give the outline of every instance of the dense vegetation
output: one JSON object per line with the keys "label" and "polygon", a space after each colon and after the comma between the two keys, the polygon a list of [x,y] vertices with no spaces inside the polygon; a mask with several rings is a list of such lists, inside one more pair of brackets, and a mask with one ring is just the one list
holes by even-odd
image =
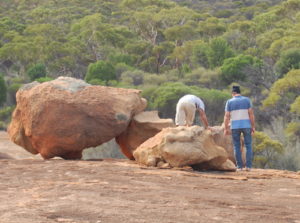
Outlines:
{"label": "dense vegetation", "polygon": [[148,99],[148,109],[159,110],[161,117],[174,118],[175,106],[178,98],[187,93],[199,95],[205,102],[210,125],[221,125],[223,117],[225,101],[230,97],[230,87],[234,82],[242,86],[242,93],[252,99],[255,111],[258,132],[255,136],[256,167],[267,167],[300,170],[300,16],[300,0],[275,1],[267,0],[219,1],[211,0],[202,1],[188,0],[59,0],[1,0],[0,8],[0,128],[6,127],[15,104],[15,93],[22,84],[35,80],[42,82],[61,76],[69,76],[83,79],[92,84],[142,89],[144,97]]}

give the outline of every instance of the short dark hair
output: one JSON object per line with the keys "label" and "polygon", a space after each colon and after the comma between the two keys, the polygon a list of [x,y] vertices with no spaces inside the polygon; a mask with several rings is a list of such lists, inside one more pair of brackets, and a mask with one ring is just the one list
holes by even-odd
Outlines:
{"label": "short dark hair", "polygon": [[241,93],[240,88],[239,86],[232,86],[232,93],[239,93],[237,94]]}

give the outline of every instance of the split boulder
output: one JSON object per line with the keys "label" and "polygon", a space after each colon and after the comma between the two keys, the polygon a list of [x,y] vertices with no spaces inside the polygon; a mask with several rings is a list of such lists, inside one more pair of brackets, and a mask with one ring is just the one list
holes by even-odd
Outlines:
{"label": "split boulder", "polygon": [[154,136],[164,128],[170,127],[174,127],[175,125],[172,119],[160,119],[157,111],[146,111],[138,114],[134,116],[125,132],[115,138],[125,156],[130,159],[134,159],[133,155],[133,151],[146,140]]}

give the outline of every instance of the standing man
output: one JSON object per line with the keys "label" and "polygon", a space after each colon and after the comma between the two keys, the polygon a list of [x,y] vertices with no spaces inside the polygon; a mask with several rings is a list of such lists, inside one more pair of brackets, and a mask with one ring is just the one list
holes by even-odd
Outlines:
{"label": "standing man", "polygon": [[246,146],[246,171],[250,171],[252,167],[252,155],[253,157],[252,148],[252,135],[255,131],[255,120],[251,100],[247,97],[241,96],[240,87],[238,86],[232,86],[232,94],[233,98],[228,100],[226,103],[225,109],[224,124],[225,124],[224,133],[225,135],[230,134],[229,124],[229,120],[231,120],[231,131],[234,148],[235,160],[236,158],[237,171],[241,171],[243,167],[241,152],[241,146],[240,139],[241,133],[243,133],[245,146]]}
{"label": "standing man", "polygon": [[195,111],[198,110],[200,119],[206,130],[208,127],[208,121],[205,112],[205,107],[203,101],[198,97],[194,95],[185,95],[178,101],[176,109],[176,115],[175,122],[177,126],[192,126],[194,119],[195,115]]}

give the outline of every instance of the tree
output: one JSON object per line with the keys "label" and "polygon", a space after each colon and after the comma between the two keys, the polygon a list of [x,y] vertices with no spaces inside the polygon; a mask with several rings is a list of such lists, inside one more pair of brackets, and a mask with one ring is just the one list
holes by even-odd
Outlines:
{"label": "tree", "polygon": [[207,53],[208,59],[209,64],[210,68],[214,68],[222,65],[224,60],[233,56],[234,56],[234,52],[233,51],[230,47],[225,39],[221,38],[214,38],[209,44],[209,49]]}
{"label": "tree", "polygon": [[98,79],[106,82],[106,83],[110,80],[116,80],[116,75],[114,66],[109,62],[103,61],[97,61],[96,63],[92,63],[88,66],[88,70],[86,75],[85,77],[85,81],[89,82],[94,79]]}
{"label": "tree", "polygon": [[261,168],[275,168],[280,155],[284,152],[283,146],[280,142],[276,140],[272,140],[269,136],[262,132],[257,131],[254,136],[253,144],[254,164],[256,167]]}
{"label": "tree", "polygon": [[198,29],[199,32],[201,36],[207,39],[212,38],[219,36],[225,32],[226,30],[225,24],[222,23],[222,20],[212,17],[213,18],[209,18],[205,21],[203,21],[199,22]]}
{"label": "tree", "polygon": [[[282,78],[278,80],[274,83],[268,96],[263,102],[263,109],[271,115],[276,116],[280,116],[287,122],[287,126],[285,130],[288,138],[294,138],[290,136],[295,136],[300,135],[300,127],[299,123],[300,111],[300,69],[296,70],[292,70],[288,73]],[[270,110],[277,112],[270,112]],[[296,139],[300,139],[297,136]]]}
{"label": "tree", "polygon": [[[297,104],[299,99],[296,98],[300,95],[300,69],[296,69],[298,70],[292,70],[289,72],[282,78],[278,80],[272,85],[271,90],[268,96],[263,102],[263,107],[264,109],[277,107],[276,108],[281,112],[281,115],[286,114],[290,111],[290,105],[294,103]],[[297,111],[297,108],[293,108],[294,111]],[[275,106],[278,105],[280,106]]]}
{"label": "tree", "polygon": [[192,59],[193,63],[195,66],[199,66],[199,65],[205,68],[209,68],[208,54],[209,48],[209,44],[202,41],[198,41],[197,45],[196,43],[192,50]]}
{"label": "tree", "polygon": [[6,86],[4,78],[2,74],[0,72],[0,105],[1,107],[6,100],[7,89]]}
{"label": "tree", "polygon": [[248,66],[252,66],[256,67],[262,65],[261,61],[254,57],[249,55],[244,55],[242,54],[235,57],[226,59],[223,64],[221,68],[221,78],[228,84],[234,82],[241,81],[245,81],[247,78],[246,74],[243,70]]}
{"label": "tree", "polygon": [[279,73],[282,75],[285,74],[292,69],[300,69],[300,48],[294,48],[283,52],[281,55],[279,60],[276,65]]}

